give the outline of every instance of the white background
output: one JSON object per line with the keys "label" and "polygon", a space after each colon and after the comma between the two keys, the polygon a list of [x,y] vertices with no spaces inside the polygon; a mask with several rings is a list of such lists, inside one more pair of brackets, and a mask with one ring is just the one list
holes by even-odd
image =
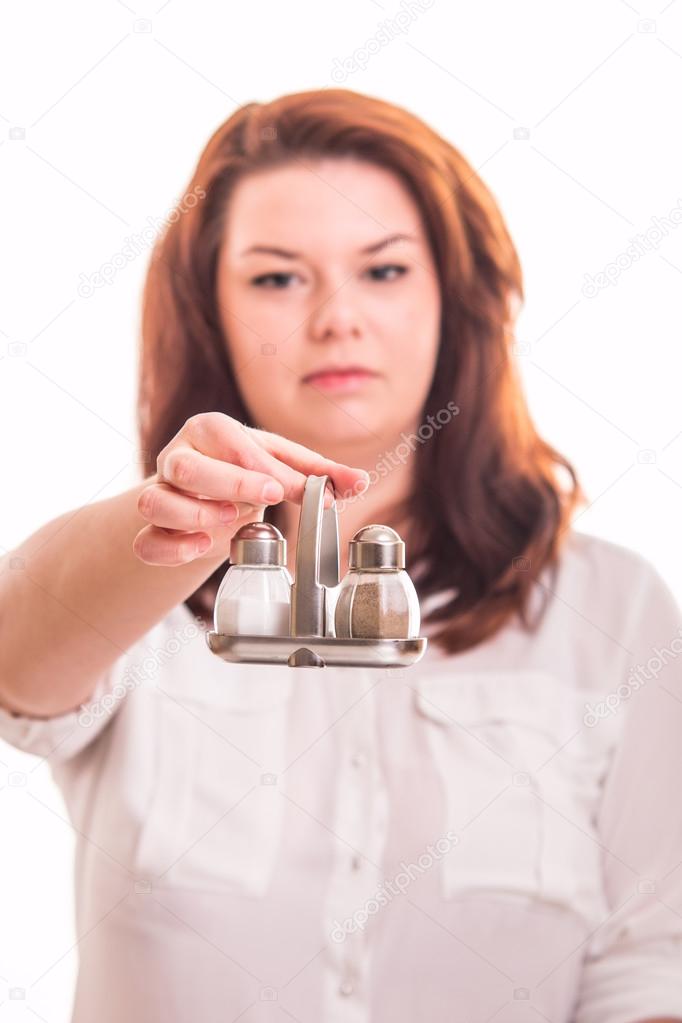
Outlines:
{"label": "white background", "polygon": [[[617,0],[436,2],[421,12],[415,4],[409,26],[342,81],[331,75],[347,58],[359,65],[368,41],[405,6],[392,0],[348,0],[340,7],[310,2],[225,5],[171,0],[162,4],[70,1],[6,4],[0,31],[0,406],[4,487],[0,523],[0,555],[57,514],[126,489],[138,480],[134,415],[139,308],[147,250],[87,299],[76,290],[154,217],[163,217],[182,194],[207,137],[241,104],[304,89],[337,85],[389,99],[417,113],[461,150],[496,195],[520,253],[528,292],[518,328],[518,358],[532,411],[542,434],[575,463],[592,503],[575,525],[640,551],[659,568],[678,595],[682,592],[682,552],[678,541],[682,504],[682,411],[680,407],[682,235],[682,155],[678,102],[682,91],[682,0]],[[63,1023],[69,1016],[77,952],[70,895],[73,836],[46,763],[0,744],[0,1023],[37,1018]],[[621,257],[619,276],[589,297],[583,284]],[[647,251],[634,261],[624,256],[634,236],[646,239]],[[27,772],[26,787],[6,784],[9,770]]]}

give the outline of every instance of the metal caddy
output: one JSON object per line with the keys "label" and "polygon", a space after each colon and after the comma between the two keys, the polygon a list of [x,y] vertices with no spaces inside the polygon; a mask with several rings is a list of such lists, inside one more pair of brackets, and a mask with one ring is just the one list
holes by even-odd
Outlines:
{"label": "metal caddy", "polygon": [[[419,661],[425,652],[428,641],[426,637],[403,639],[358,639],[336,638],[329,623],[333,617],[327,613],[328,591],[340,583],[338,517],[333,485],[327,475],[309,475],[306,481],[299,521],[296,557],[296,569],[291,596],[290,636],[227,635],[212,631],[207,632],[206,639],[211,651],[227,662],[264,663],[295,667],[354,666],[381,668],[398,668],[407,667]],[[323,508],[325,491],[328,483],[332,490],[332,504],[328,509]]]}

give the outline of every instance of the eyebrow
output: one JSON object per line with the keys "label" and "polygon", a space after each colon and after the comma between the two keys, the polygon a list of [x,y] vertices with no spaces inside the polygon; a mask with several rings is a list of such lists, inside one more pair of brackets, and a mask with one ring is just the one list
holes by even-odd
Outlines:
{"label": "eyebrow", "polygon": [[[364,248],[358,251],[360,255],[371,255],[383,248],[398,241],[407,241],[416,242],[417,240],[414,236],[403,234],[394,234],[383,239]],[[301,254],[273,246],[255,245],[241,252],[241,256],[245,256],[254,253],[263,253],[275,255],[285,258],[292,259],[301,258]]]}

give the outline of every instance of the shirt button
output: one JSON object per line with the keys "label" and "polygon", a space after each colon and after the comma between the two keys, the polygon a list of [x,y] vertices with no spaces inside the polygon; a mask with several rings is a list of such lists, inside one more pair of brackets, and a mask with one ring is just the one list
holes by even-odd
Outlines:
{"label": "shirt button", "polygon": [[357,854],[352,857],[351,864],[351,868],[355,871],[360,869],[362,864],[361,857]]}
{"label": "shirt button", "polygon": [[362,767],[366,765],[367,761],[367,756],[363,753],[358,751],[353,754],[351,758],[351,763],[356,767]]}
{"label": "shirt button", "polygon": [[349,980],[345,980],[340,983],[339,990],[340,994],[344,996],[350,996],[354,991],[354,987],[353,983]]}

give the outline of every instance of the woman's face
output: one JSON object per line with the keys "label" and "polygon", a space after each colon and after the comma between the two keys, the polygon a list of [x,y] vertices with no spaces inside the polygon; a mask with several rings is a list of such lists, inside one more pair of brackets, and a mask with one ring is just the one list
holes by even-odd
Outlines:
{"label": "woman's face", "polygon": [[[229,205],[218,265],[218,299],[222,326],[241,394],[256,426],[280,434],[336,459],[362,465],[360,458],[396,443],[401,432],[415,429],[431,383],[439,341],[441,302],[436,269],[418,208],[397,176],[378,166],[352,158],[327,158],[306,164],[297,162],[249,175],[237,184]],[[364,372],[319,375],[321,371],[354,369]],[[402,240],[386,241],[394,235],[408,236]]]}

